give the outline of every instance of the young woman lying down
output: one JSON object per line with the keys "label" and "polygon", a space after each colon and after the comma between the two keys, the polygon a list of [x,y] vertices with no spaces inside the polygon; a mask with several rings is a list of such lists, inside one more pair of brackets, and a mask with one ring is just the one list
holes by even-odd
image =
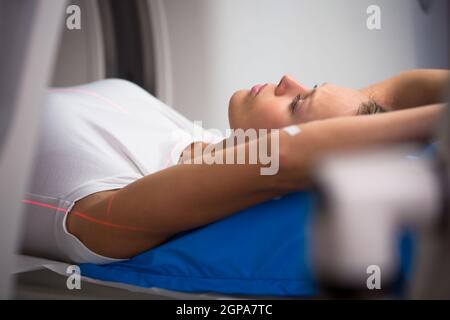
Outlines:
{"label": "young woman lying down", "polygon": [[[54,241],[53,255],[74,262],[106,263],[128,258],[159,245],[178,233],[208,224],[228,216],[245,208],[284,194],[308,188],[313,165],[322,156],[330,152],[397,143],[427,140],[431,136],[436,122],[444,106],[443,94],[449,81],[449,72],[444,70],[413,70],[358,90],[325,83],[308,89],[290,76],[283,76],[278,84],[258,85],[249,90],[241,90],[234,93],[229,102],[229,121],[231,129],[275,129],[251,139],[226,145],[222,138],[204,130],[201,139],[189,138],[198,127],[139,87],[127,81],[114,79],[104,80],[80,86],[50,90],[43,113],[43,124],[35,161],[34,174],[29,193],[60,199],[60,214],[54,214],[51,223],[38,219],[31,224],[45,231],[48,243]],[[266,142],[277,156],[277,170],[275,174],[260,174],[265,166],[262,162],[239,164],[206,162],[195,150],[218,159],[225,159],[228,151],[248,156],[260,141]]]}

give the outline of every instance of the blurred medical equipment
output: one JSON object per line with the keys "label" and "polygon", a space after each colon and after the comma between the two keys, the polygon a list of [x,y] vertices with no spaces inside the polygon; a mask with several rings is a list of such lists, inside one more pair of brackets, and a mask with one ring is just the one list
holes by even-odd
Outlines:
{"label": "blurred medical equipment", "polygon": [[0,219],[0,253],[2,257],[0,261],[0,299],[8,297],[11,284],[11,273],[14,268],[14,254],[16,250],[21,220],[21,214],[20,202],[26,186],[30,172],[35,139],[38,131],[40,103],[52,73],[55,54],[61,28],[64,1],[15,1],[1,0],[0,5],[0,38],[2,43],[0,53],[0,179],[0,202],[1,206]]}
{"label": "blurred medical equipment", "polygon": [[166,74],[161,70],[165,64],[160,63],[159,55],[162,47],[160,39],[155,39],[161,32],[153,34],[153,28],[158,29],[159,8],[159,2],[132,0],[125,1],[115,0],[74,0],[67,4],[76,5],[80,8],[81,20],[81,30],[75,30],[64,28],[56,60],[55,71],[51,82],[53,86],[67,86],[86,83],[106,78],[118,78],[130,80],[153,94],[157,91],[161,94],[161,85],[157,86],[156,83],[165,83],[156,76]]}
{"label": "blurred medical equipment", "polygon": [[[381,296],[388,297],[392,292],[399,270],[399,258],[396,251],[399,234],[403,229],[413,230],[415,243],[414,267],[410,276],[410,286],[404,293],[403,298],[431,298],[446,299],[450,298],[450,277],[448,273],[450,265],[450,222],[449,218],[450,192],[450,146],[449,142],[450,114],[448,106],[437,137],[439,141],[437,151],[425,155],[421,154],[421,149],[412,146],[354,154],[335,156],[324,161],[317,170],[317,181],[320,197],[321,209],[315,217],[314,241],[315,269],[324,294],[333,296],[339,293],[341,297],[343,292],[352,297],[380,297],[378,289],[383,289]],[[380,276],[378,288],[373,287],[372,276]]]}

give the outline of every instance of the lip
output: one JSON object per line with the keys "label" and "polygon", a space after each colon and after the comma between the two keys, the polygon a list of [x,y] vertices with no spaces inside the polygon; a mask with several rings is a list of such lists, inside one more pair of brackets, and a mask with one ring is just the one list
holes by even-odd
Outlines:
{"label": "lip", "polygon": [[251,93],[253,97],[256,97],[264,88],[265,86],[266,88],[267,84],[260,84],[253,86],[251,89]]}

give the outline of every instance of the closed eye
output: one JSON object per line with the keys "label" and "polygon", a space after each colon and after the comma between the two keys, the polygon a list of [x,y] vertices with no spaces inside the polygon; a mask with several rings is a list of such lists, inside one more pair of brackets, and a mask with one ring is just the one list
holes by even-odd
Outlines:
{"label": "closed eye", "polygon": [[299,104],[303,101],[302,96],[301,94],[298,94],[292,101],[289,106],[291,113],[295,113],[296,109],[297,109]]}
{"label": "closed eye", "polygon": [[289,106],[290,109],[292,113],[295,113],[296,110],[301,103],[302,103],[308,98],[315,94],[318,89],[319,88],[327,84],[325,83],[324,83],[319,86],[318,85],[314,86],[313,90],[306,95],[298,94],[293,100]]}

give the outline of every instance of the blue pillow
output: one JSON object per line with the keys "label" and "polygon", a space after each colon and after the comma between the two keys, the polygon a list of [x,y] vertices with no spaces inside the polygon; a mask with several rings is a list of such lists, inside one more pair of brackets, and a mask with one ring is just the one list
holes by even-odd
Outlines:
{"label": "blue pillow", "polygon": [[307,226],[311,216],[313,201],[312,193],[296,193],[285,196],[279,200],[272,200],[247,209],[210,225],[181,234],[160,246],[145,252],[126,261],[104,265],[80,264],[81,275],[101,280],[125,283],[143,287],[154,287],[194,293],[211,292],[227,294],[273,296],[310,296],[316,294],[316,289],[309,263],[309,239]]}
{"label": "blue pillow", "polygon": [[[318,292],[311,268],[310,246],[310,223],[314,206],[314,197],[312,193],[303,192],[288,195],[279,200],[272,200],[244,210],[225,219],[201,228],[181,234],[160,246],[145,252],[127,261],[105,265],[84,264],[80,265],[82,275],[101,280],[125,283],[143,287],[153,287],[193,293],[208,292],[236,295],[271,296],[315,296]],[[402,241],[402,267],[403,276],[407,275],[410,259],[408,241]]]}

